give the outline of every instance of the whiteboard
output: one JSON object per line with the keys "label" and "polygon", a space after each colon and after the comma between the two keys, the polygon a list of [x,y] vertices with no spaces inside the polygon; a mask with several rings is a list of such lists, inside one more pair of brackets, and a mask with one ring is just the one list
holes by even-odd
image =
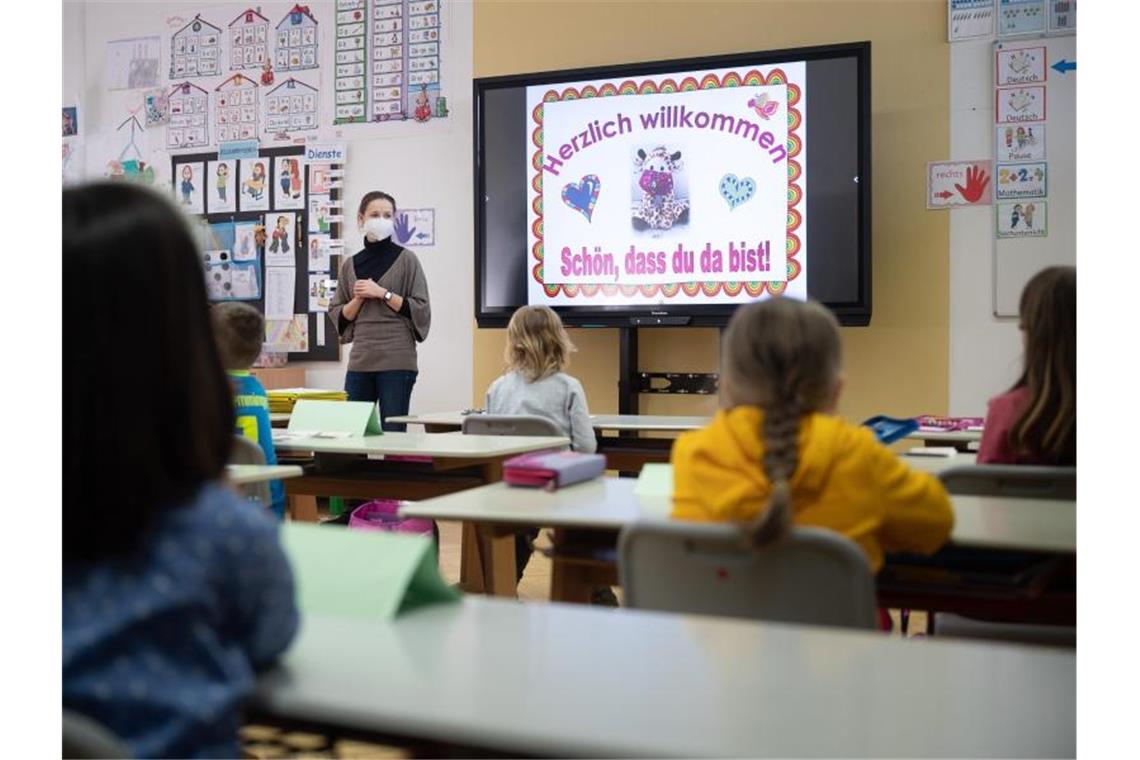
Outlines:
{"label": "whiteboard", "polygon": [[[1061,73],[1051,68],[1058,61],[1076,62],[1076,36],[1021,38],[1014,40],[1002,40],[995,44],[995,60],[997,48],[1006,49],[1046,46],[1046,119],[1045,160],[1047,164],[1047,236],[1038,238],[996,238],[997,216],[1000,202],[994,187],[993,311],[996,317],[1017,317],[1020,293],[1030,278],[1046,266],[1076,264],[1076,69]],[[996,140],[997,105],[995,97],[994,136]]]}

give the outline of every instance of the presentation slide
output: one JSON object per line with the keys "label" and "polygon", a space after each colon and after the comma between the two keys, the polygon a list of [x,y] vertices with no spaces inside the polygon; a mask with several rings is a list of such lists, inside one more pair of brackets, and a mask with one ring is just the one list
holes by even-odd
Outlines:
{"label": "presentation slide", "polygon": [[753,300],[771,293],[807,298],[806,213],[806,82],[803,61],[757,67],[686,72],[628,80],[596,80],[526,88],[529,302],[557,305],[711,304]]}

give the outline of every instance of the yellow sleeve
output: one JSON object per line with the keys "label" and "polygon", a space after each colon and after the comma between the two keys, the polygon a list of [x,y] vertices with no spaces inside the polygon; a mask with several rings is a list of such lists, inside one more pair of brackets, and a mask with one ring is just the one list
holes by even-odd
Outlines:
{"label": "yellow sleeve", "polygon": [[693,472],[693,450],[697,440],[697,433],[682,433],[675,441],[670,456],[673,467],[674,487],[672,517],[685,520],[707,520],[708,516],[702,508],[695,488]]}
{"label": "yellow sleeve", "polygon": [[257,418],[251,415],[240,415],[235,418],[236,427],[240,430],[242,436],[249,439],[255,443],[260,444]]}
{"label": "yellow sleeve", "polygon": [[908,552],[927,554],[935,552],[948,540],[953,524],[953,512],[948,493],[938,479],[931,474],[911,469],[902,459],[877,441],[869,430],[865,436],[859,436],[858,445],[868,450],[862,456],[872,469],[873,482],[877,483],[884,511],[879,536],[880,545],[885,553]]}

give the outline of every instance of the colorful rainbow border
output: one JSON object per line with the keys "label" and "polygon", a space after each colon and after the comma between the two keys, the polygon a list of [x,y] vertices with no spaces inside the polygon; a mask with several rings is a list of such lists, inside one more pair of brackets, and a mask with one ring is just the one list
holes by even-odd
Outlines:
{"label": "colorful rainbow border", "polygon": [[[582,296],[589,298],[599,294],[633,296],[640,292],[643,296],[652,297],[661,294],[670,299],[682,291],[688,296],[695,296],[703,292],[707,297],[723,293],[736,297],[743,289],[753,298],[767,292],[775,296],[783,293],[789,283],[802,273],[803,267],[796,258],[801,248],[801,239],[796,233],[802,223],[802,216],[796,208],[804,194],[801,186],[802,166],[795,159],[802,151],[802,138],[800,131],[803,121],[800,111],[795,108],[801,98],[801,88],[789,82],[783,69],[775,68],[766,76],[754,68],[742,77],[735,71],[726,72],[722,77],[710,73],[699,80],[687,76],[679,84],[668,77],[659,84],[650,79],[637,83],[629,79],[619,85],[607,83],[598,88],[590,84],[579,91],[571,86],[560,92],[549,90],[531,114],[535,126],[530,137],[536,149],[532,157],[532,166],[535,171],[531,184],[537,194],[532,203],[536,218],[531,226],[536,240],[531,252],[536,263],[532,266],[532,275],[550,298],[562,293],[571,298]],[[787,280],[779,282],[699,282],[635,285],[543,283],[542,153],[543,139],[543,103],[582,98],[622,95],[683,92],[728,87],[768,85],[786,83],[788,102],[788,130],[787,151],[788,157]]]}

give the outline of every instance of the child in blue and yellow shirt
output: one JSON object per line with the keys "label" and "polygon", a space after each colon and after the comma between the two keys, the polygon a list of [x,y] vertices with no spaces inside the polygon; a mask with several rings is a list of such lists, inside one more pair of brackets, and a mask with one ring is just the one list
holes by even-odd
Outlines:
{"label": "child in blue and yellow shirt", "polygon": [[[263,450],[267,464],[273,465],[277,463],[272,437],[268,400],[264,386],[248,371],[260,353],[264,337],[264,320],[262,314],[249,304],[234,301],[217,304],[212,309],[215,337],[220,357],[232,383],[235,408],[235,432],[257,443]],[[279,519],[283,519],[285,508],[284,490],[280,481],[270,481],[271,502],[270,507]]]}

